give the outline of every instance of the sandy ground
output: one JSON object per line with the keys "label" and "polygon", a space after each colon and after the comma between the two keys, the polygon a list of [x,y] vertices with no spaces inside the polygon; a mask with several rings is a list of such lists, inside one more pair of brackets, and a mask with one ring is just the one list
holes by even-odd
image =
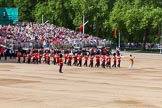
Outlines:
{"label": "sandy ground", "polygon": [[128,69],[129,61],[129,53],[123,53],[122,63],[121,68],[113,69],[92,68],[86,67],[73,67],[63,66],[63,74],[58,73],[58,66],[42,64],[37,65],[31,64],[7,63],[4,61],[0,61],[0,107],[3,108],[162,108],[162,55],[154,54],[135,54],[135,63],[133,71]]}

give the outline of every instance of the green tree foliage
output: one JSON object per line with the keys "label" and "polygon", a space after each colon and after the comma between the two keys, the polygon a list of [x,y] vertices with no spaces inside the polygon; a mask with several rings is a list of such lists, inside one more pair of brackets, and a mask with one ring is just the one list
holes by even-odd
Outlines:
{"label": "green tree foliage", "polygon": [[33,15],[35,7],[35,6],[37,2],[36,0],[14,0],[14,4],[18,9],[19,7],[19,20],[22,21],[34,21],[34,16]]}
{"label": "green tree foliage", "polygon": [[14,0],[0,0],[0,7],[14,7]]}
{"label": "green tree foliage", "polygon": [[73,15],[74,13],[70,5],[70,0],[50,0],[47,2],[39,3],[35,6],[34,15],[35,18],[37,22],[41,22],[42,15],[44,16],[44,20],[48,20],[52,23],[54,23],[59,26],[62,26],[72,28],[73,26],[72,22],[73,20]]}
{"label": "green tree foliage", "polygon": [[[77,27],[82,24],[82,19],[84,14],[85,18],[85,20],[88,20],[89,22],[87,26],[85,27],[87,28],[86,32],[97,35],[102,37],[103,36],[108,36],[108,30],[109,26],[107,22],[108,22],[109,18],[109,14],[112,8],[112,6],[114,2],[113,0],[90,0],[92,1],[88,0],[71,0],[72,6],[75,12],[75,17],[73,21],[73,24]],[[95,30],[93,27],[94,23],[96,28]]]}
{"label": "green tree foliage", "polygon": [[152,0],[118,0],[115,4],[113,10],[110,15],[110,20],[109,20],[112,27],[116,27],[122,31],[123,32],[125,28],[128,33],[128,37],[124,39],[130,38],[129,39],[136,41],[140,41],[144,43],[144,48],[145,50],[145,45],[149,38],[149,36],[153,36],[152,32],[153,33],[156,34],[152,31],[156,31],[157,28],[161,25],[162,19],[162,9],[160,4],[158,4],[162,2],[161,1],[153,3],[155,2]]}

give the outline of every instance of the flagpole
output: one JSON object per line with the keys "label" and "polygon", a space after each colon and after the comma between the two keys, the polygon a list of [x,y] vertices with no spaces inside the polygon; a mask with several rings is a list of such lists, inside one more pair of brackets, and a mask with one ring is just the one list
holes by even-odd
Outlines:
{"label": "flagpole", "polygon": [[118,44],[119,50],[120,48],[120,31],[119,29],[119,35]]}
{"label": "flagpole", "polygon": [[84,0],[84,4],[83,15],[83,35],[85,32],[85,24],[84,26],[85,20],[85,9],[84,11],[85,7],[85,2],[87,1]]}
{"label": "flagpole", "polygon": [[85,24],[84,26],[85,19],[83,14],[83,35],[85,33],[84,29],[85,27],[84,28]]}
{"label": "flagpole", "polygon": [[[160,54],[162,54],[162,28],[161,26],[160,38],[160,42],[159,46],[160,50]],[[161,25],[162,27],[162,22]]]}

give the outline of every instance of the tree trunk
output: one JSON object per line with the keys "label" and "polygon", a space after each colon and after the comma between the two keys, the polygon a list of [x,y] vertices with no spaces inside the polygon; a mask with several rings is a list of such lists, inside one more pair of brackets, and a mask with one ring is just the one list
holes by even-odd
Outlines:
{"label": "tree trunk", "polygon": [[150,26],[146,27],[144,31],[143,42],[143,49],[141,50],[145,50],[146,49],[146,45],[149,33],[149,27]]}
{"label": "tree trunk", "polygon": [[142,50],[145,50],[146,49],[145,45],[146,47],[146,29],[144,32],[143,42],[143,46]]}
{"label": "tree trunk", "polygon": [[142,50],[144,51],[146,49],[146,45],[148,34],[148,29],[146,27],[144,31],[143,42],[143,46]]}

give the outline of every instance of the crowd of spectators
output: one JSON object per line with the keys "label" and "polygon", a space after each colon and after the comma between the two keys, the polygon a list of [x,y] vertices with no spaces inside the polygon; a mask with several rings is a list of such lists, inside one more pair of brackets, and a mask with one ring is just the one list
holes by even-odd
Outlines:
{"label": "crowd of spectators", "polygon": [[57,27],[57,26],[53,24],[49,24],[27,23],[22,23],[13,26],[11,25],[0,25],[0,44],[8,47],[13,49],[24,48],[32,48],[36,49],[43,48],[51,48],[63,46],[73,46],[79,47],[92,46],[96,46],[101,45],[99,44],[105,45],[106,41],[105,39],[99,39],[98,37],[94,37],[90,35],[84,34],[83,34],[80,32],[79,32],[62,27]]}

